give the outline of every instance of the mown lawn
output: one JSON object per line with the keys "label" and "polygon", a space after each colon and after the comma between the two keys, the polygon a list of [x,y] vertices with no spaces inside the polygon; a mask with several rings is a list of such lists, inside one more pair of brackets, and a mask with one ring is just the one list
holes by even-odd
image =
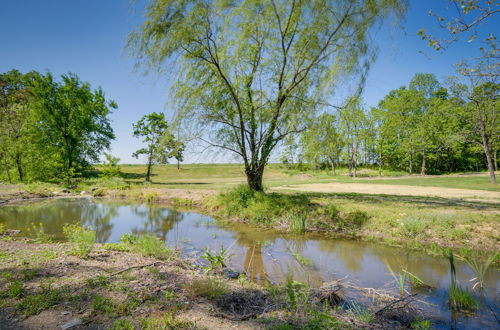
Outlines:
{"label": "mown lawn", "polygon": [[[383,178],[378,178],[376,170],[364,169],[359,170],[361,177],[357,178],[348,177],[346,169],[338,169],[338,175],[334,176],[328,171],[308,171],[302,172],[294,170],[288,170],[278,164],[271,164],[266,169],[264,179],[265,187],[274,187],[284,185],[336,182],[341,183],[354,183],[400,185],[421,186],[453,188],[495,191],[500,191],[500,185],[494,185],[489,182],[489,176],[485,173],[470,175],[457,175],[401,177],[389,177],[390,175],[401,174],[396,172],[385,172]],[[192,189],[207,189],[222,190],[233,187],[246,181],[243,166],[239,164],[196,164],[182,165],[178,171],[175,165],[158,165],[153,168],[153,185],[157,187]],[[127,181],[131,183],[143,183],[146,170],[145,165],[122,165],[122,170]]]}

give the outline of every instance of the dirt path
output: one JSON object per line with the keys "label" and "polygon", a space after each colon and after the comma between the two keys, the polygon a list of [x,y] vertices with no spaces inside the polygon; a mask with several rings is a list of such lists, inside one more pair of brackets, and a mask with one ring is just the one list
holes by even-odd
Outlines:
{"label": "dirt path", "polygon": [[476,201],[500,203],[500,192],[476,190],[436,187],[425,187],[405,185],[371,184],[355,183],[356,184],[346,183],[326,183],[324,184],[307,184],[283,186],[272,188],[276,190],[291,190],[307,192],[336,193],[352,193],[375,194],[414,196],[426,196],[439,197],[453,199],[461,199],[469,201]]}

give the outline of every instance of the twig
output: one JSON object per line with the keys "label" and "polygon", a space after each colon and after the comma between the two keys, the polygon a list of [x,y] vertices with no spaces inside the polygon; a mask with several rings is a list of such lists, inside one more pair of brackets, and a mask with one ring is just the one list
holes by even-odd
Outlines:
{"label": "twig", "polygon": [[156,261],[155,262],[148,264],[144,265],[140,265],[132,266],[122,270],[116,272],[111,274],[110,276],[114,276],[132,269],[138,268],[142,268],[150,266],[154,266],[157,264],[164,264],[164,262]]}
{"label": "twig", "polygon": [[[382,308],[375,312],[375,315],[379,315],[381,313],[385,310],[394,305],[400,302],[402,302],[408,299],[409,298],[411,298],[417,294],[415,293],[416,294],[409,295],[394,301],[388,304]],[[411,302],[412,301],[408,302],[407,303],[405,306]]]}

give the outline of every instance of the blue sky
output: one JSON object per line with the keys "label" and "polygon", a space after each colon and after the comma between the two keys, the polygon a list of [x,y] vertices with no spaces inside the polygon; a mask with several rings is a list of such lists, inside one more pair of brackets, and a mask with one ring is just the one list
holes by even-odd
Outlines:
{"label": "blue sky", "polygon": [[[121,158],[123,163],[139,162],[131,157],[132,152],[141,147],[140,141],[132,137],[132,124],[146,113],[163,111],[171,117],[173,110],[167,103],[168,88],[166,78],[142,75],[134,70],[134,60],[123,53],[127,34],[142,22],[144,0],[0,0],[0,72],[17,69],[23,72],[34,70],[43,72],[49,70],[56,75],[72,72],[95,87],[101,86],[109,99],[115,100],[119,107],[110,118],[117,137],[112,146],[112,153]],[[446,53],[440,54],[427,47],[416,33],[421,28],[431,29],[435,26],[434,21],[428,14],[428,9],[441,10],[448,0],[412,0],[408,16],[400,28],[391,30],[386,27],[377,32],[376,39],[380,49],[377,62],[373,65],[368,78],[364,94],[366,106],[375,106],[390,90],[407,84],[414,74],[420,72],[434,73],[441,81],[454,72],[454,64],[464,58],[477,56],[479,44],[468,44],[464,41],[453,45]],[[215,158],[207,154],[192,153],[187,155],[186,162],[212,162]],[[482,27],[483,32],[499,28],[496,21]],[[342,103],[334,97],[331,102]]]}

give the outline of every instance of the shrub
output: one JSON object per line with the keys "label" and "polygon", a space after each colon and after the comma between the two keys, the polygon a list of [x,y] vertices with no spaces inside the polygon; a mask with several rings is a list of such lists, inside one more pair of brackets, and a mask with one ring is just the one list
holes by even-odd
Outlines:
{"label": "shrub", "polygon": [[96,235],[95,231],[90,228],[91,227],[86,228],[82,226],[75,224],[67,224],[63,227],[63,231],[68,241],[77,245],[71,250],[72,254],[77,255],[81,257],[87,257],[93,249],[94,242],[95,244]]}
{"label": "shrub", "polygon": [[107,162],[104,166],[101,172],[101,176],[109,178],[110,177],[121,177],[122,175],[121,169],[118,165],[120,158],[112,156],[111,154],[105,153],[104,154]]}

